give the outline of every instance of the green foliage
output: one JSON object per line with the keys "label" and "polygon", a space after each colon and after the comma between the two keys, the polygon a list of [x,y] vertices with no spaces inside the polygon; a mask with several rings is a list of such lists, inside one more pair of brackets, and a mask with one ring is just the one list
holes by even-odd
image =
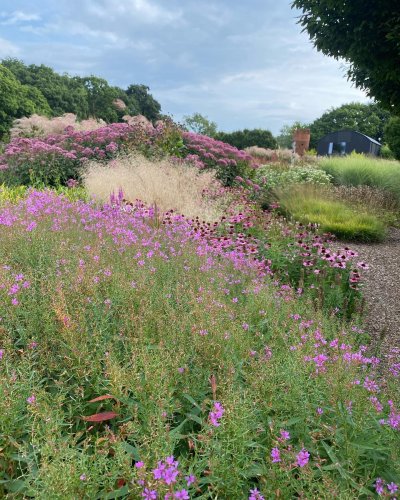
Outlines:
{"label": "green foliage", "polygon": [[44,97],[39,90],[29,85],[22,85],[15,77],[12,72],[8,70],[5,66],[0,64],[0,137],[7,133],[14,119],[35,113],[46,115],[50,114],[50,109]]}
{"label": "green foliage", "polygon": [[380,149],[380,157],[384,159],[391,160],[395,159],[394,153],[392,151],[388,145],[389,144],[383,144],[381,148]]}
{"label": "green foliage", "polygon": [[9,203],[15,203],[25,197],[28,189],[27,187],[22,185],[13,187],[10,187],[4,184],[0,184],[0,206]]}
{"label": "green foliage", "polygon": [[130,102],[134,99],[136,101],[139,112],[138,114],[142,114],[149,120],[154,122],[160,118],[161,107],[160,105],[149,92],[149,87],[145,85],[141,85],[135,84],[136,85],[131,85],[127,88],[126,93]]}
{"label": "green foliage", "polygon": [[[173,454],[182,469],[178,482],[191,473],[196,476],[193,498],[248,499],[250,489],[257,487],[265,497],[302,498],[372,498],[377,477],[398,483],[400,471],[398,430],[378,423],[389,416],[388,398],[399,402],[383,383],[379,397],[385,408],[377,414],[362,383],[373,372],[369,366],[358,367],[358,346],[366,340],[364,335],[332,317],[326,318],[308,295],[257,276],[197,251],[198,243],[180,242],[178,225],[156,226],[157,220],[140,221],[135,217],[125,226],[126,214],[92,210],[86,205],[54,202],[35,193],[26,208],[21,204],[15,212],[22,219],[10,226],[0,225],[1,280],[0,299],[2,354],[0,365],[0,434],[3,438],[0,459],[0,497],[61,498],[142,498],[137,479],[142,469],[151,485],[156,485],[152,471],[160,460]],[[226,409],[217,428],[210,424],[209,413],[216,399]],[[112,410],[118,416],[106,422],[85,422],[82,417]],[[310,461],[305,467],[296,466],[296,454],[304,447],[310,452]],[[163,250],[138,263],[138,252],[149,252],[152,242]],[[18,305],[11,305],[9,289],[19,283]],[[272,463],[270,450],[280,446],[282,462]],[[329,358],[319,369],[314,358],[325,351]],[[26,230],[25,217],[38,223],[32,231]],[[286,239],[286,252],[299,241]],[[338,269],[331,277],[328,286],[340,278]],[[280,430],[287,430],[291,437],[283,442]],[[140,460],[145,463],[141,469],[134,464]],[[101,395],[106,399],[90,402]]]}
{"label": "green foliage", "polygon": [[348,74],[349,79],[358,87],[365,90],[369,96],[374,98],[386,108],[400,113],[400,78],[398,69],[400,65],[400,54],[398,45],[400,25],[400,12],[398,3],[385,0],[379,0],[372,2],[366,2],[362,0],[354,0],[347,2],[340,0],[293,0],[292,6],[302,11],[299,21],[319,51],[336,59],[343,59],[350,63]]}
{"label": "green foliage", "polygon": [[310,143],[311,147],[316,147],[318,140],[329,133],[344,129],[351,129],[362,133],[379,141],[383,140],[385,124],[389,121],[390,113],[376,104],[349,103],[336,108],[332,108],[326,112],[319,118],[314,121],[310,126],[311,138]]}
{"label": "green foliage", "polygon": [[280,186],[285,186],[289,184],[318,184],[322,185],[329,184],[332,178],[325,171],[314,166],[305,165],[295,166],[289,166],[285,167],[279,164],[271,164],[269,165],[263,165],[256,169],[255,179],[258,184],[264,185],[268,189]]}
{"label": "green foliage", "polygon": [[86,91],[87,95],[88,109],[88,116],[99,118],[104,120],[108,123],[114,123],[118,121],[118,115],[117,110],[114,104],[114,100],[118,98],[120,94],[119,90],[109,86],[106,80],[92,75],[93,76],[85,77],[78,80]]}
{"label": "green foliage", "polygon": [[352,154],[346,157],[339,157],[325,158],[320,161],[319,166],[333,178],[333,182],[338,185],[353,186],[362,186],[362,185],[379,188],[385,190],[395,197],[400,200],[400,162],[367,157],[361,154]]}
{"label": "green foliage", "polygon": [[161,157],[170,156],[178,158],[182,158],[185,154],[185,148],[181,129],[170,117],[164,117],[162,125],[160,124],[157,129],[158,133],[155,133],[152,146],[143,144],[141,148],[139,145],[139,150],[149,158],[154,157]]}
{"label": "green foliage", "polygon": [[383,223],[373,215],[369,214],[356,212],[352,207],[341,202],[330,200],[321,194],[315,189],[303,186],[298,186],[289,190],[283,189],[277,191],[280,206],[284,213],[294,218],[295,220],[305,224],[314,223],[319,225],[321,231],[331,233],[343,240],[366,242],[383,241],[385,234],[385,227]]}
{"label": "green foliage", "polygon": [[385,138],[391,151],[396,159],[400,161],[400,117],[395,116],[391,118],[388,123],[385,130]]}
{"label": "green foliage", "polygon": [[248,147],[255,146],[271,149],[276,149],[277,144],[272,134],[269,130],[259,129],[246,129],[232,132],[218,132],[215,138],[231,145],[239,149],[244,149]]}
{"label": "green foliage", "polygon": [[[0,184],[0,207],[10,203],[14,204],[25,198],[33,186],[27,187],[29,186],[22,185],[11,187],[4,184]],[[71,201],[76,201],[80,200],[85,201],[89,201],[87,193],[82,186],[71,187],[57,186],[51,190],[51,191],[59,195],[62,195]],[[50,190],[42,183],[36,182],[34,188],[44,190]]]}
{"label": "green foliage", "polygon": [[[34,112],[25,106],[23,115],[19,112],[18,116],[11,115],[7,123],[7,130],[14,117],[28,116],[33,113],[59,116],[65,113],[75,113],[79,119],[85,119],[91,117],[104,119],[108,123],[121,121],[123,114],[135,115],[140,114],[155,122],[160,116],[160,105],[149,92],[149,88],[144,85],[130,85],[126,91],[117,87],[110,86],[106,80],[95,76],[79,77],[72,77],[66,74],[60,75],[51,68],[44,65],[27,65],[16,59],[4,59],[1,64],[13,74],[15,79],[22,85],[29,100],[35,103]],[[126,106],[125,110],[118,109],[113,102],[117,98],[122,100]],[[3,108],[8,117],[7,107],[0,107],[0,113]]]}
{"label": "green foliage", "polygon": [[212,138],[215,138],[217,134],[217,124],[214,122],[209,120],[208,117],[204,116],[199,113],[195,113],[192,115],[184,117],[184,121],[183,123],[189,131],[199,134],[208,136]]}
{"label": "green foliage", "polygon": [[59,116],[65,113],[74,113],[81,119],[87,118],[89,112],[87,98],[87,93],[79,78],[72,78],[67,75],[59,75],[52,69],[44,65],[26,65],[21,61],[14,59],[5,59],[1,63],[10,70],[20,83],[36,88],[44,95],[51,109],[52,116]]}
{"label": "green foliage", "polygon": [[293,134],[295,130],[299,128],[301,129],[305,128],[307,129],[311,125],[302,123],[300,121],[296,121],[291,125],[285,125],[281,128],[280,133],[276,138],[277,145],[281,148],[286,148],[291,149],[293,142]]}

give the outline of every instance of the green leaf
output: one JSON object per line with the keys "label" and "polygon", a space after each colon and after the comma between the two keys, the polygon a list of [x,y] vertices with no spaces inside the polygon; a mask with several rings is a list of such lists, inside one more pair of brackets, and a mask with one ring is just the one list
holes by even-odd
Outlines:
{"label": "green leaf", "polygon": [[105,495],[105,497],[103,493],[98,496],[97,495],[97,500],[110,500],[123,497],[129,494],[129,490],[128,485],[126,485],[121,488],[117,490],[115,490]]}
{"label": "green leaf", "polygon": [[201,411],[201,407],[198,404],[190,395],[185,393],[184,395],[183,393],[183,397],[189,401],[190,403]]}
{"label": "green leaf", "polygon": [[133,456],[134,460],[136,461],[140,461],[140,457],[138,449],[135,447],[126,442],[122,442],[121,445],[122,448],[128,453]]}
{"label": "green leaf", "polygon": [[180,432],[188,421],[188,419],[186,419],[182,422],[176,427],[172,429],[171,429],[170,433],[169,433],[171,437],[181,439],[187,436],[180,434]]}
{"label": "green leaf", "polygon": [[202,419],[195,415],[191,414],[186,414],[187,418],[194,421],[200,425],[203,425],[203,423]]}
{"label": "green leaf", "polygon": [[15,480],[9,481],[5,481],[6,485],[5,483],[6,490],[12,493],[19,493],[23,491],[27,486],[26,481],[19,479]]}

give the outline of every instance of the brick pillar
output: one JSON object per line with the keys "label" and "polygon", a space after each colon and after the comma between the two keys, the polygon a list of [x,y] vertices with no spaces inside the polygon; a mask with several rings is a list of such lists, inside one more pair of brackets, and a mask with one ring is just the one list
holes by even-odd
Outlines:
{"label": "brick pillar", "polygon": [[308,149],[309,148],[310,138],[310,129],[296,129],[293,134],[294,148],[294,152],[301,156],[303,156]]}

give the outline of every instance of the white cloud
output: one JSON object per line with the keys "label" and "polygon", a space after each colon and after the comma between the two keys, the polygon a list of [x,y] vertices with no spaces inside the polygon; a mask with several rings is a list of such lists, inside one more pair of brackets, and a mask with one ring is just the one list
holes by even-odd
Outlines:
{"label": "white cloud", "polygon": [[179,20],[183,14],[181,10],[166,9],[148,0],[127,0],[123,1],[117,0],[90,0],[86,3],[86,7],[89,13],[102,19],[109,19],[113,21],[127,18],[136,19],[142,23],[151,24],[167,24]]}
{"label": "white cloud", "polygon": [[0,23],[3,25],[13,25],[26,22],[38,21],[42,20],[40,16],[36,14],[31,14],[20,11],[15,11],[10,14],[7,14],[3,12],[0,17],[4,18],[6,19]]}
{"label": "white cloud", "polygon": [[20,50],[18,46],[17,46],[11,42],[3,38],[0,38],[0,59],[3,59],[9,57],[15,57],[19,55],[20,54]]}
{"label": "white cloud", "polygon": [[216,121],[221,129],[228,130],[246,128],[267,128],[277,135],[283,124],[292,123],[297,120],[304,122],[311,122],[329,108],[338,106],[350,101],[367,102],[368,98],[362,91],[350,86],[344,77],[339,63],[320,54],[311,52],[306,59],[286,61],[272,67],[227,74],[213,80],[203,81],[170,89],[155,89],[154,94],[167,109],[175,109],[178,121],[184,115],[199,112]]}

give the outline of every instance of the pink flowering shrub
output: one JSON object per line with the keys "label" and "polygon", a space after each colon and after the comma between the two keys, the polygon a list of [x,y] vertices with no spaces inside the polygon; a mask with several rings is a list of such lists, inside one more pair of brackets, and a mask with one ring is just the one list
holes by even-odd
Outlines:
{"label": "pink flowering shrub", "polygon": [[191,160],[195,162],[202,168],[212,169],[217,172],[217,177],[222,181],[225,186],[232,186],[237,176],[250,177],[255,166],[251,155],[244,151],[239,150],[235,147],[221,141],[216,140],[206,136],[190,132],[183,132],[183,138],[185,146]]}
{"label": "pink flowering shrub", "polygon": [[79,180],[85,164],[88,160],[96,160],[105,162],[114,158],[119,153],[132,150],[138,151],[149,157],[171,154],[180,154],[183,144],[181,135],[177,128],[167,120],[154,127],[144,126],[140,121],[133,124],[117,123],[90,130],[75,130],[73,126],[69,126],[61,133],[54,134],[39,138],[34,137],[28,138],[16,137],[7,145],[4,152],[0,157],[0,177],[9,185],[40,183],[51,186],[63,184],[69,179]]}

